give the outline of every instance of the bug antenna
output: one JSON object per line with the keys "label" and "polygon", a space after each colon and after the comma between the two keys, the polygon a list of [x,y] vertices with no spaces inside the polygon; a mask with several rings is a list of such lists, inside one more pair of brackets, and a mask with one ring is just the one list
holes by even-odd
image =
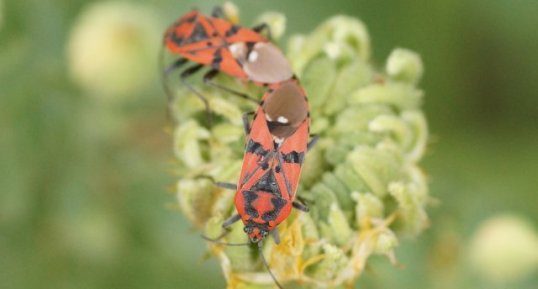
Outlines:
{"label": "bug antenna", "polygon": [[214,239],[208,237],[204,235],[201,235],[201,237],[207,241],[217,244],[221,245],[232,246],[247,246],[251,244],[250,242],[242,243],[233,243],[223,242],[218,239],[220,239],[225,236],[219,236],[218,238]]}
{"label": "bug antenna", "polygon": [[262,249],[262,241],[258,242],[258,246],[259,254],[261,258],[263,263],[271,277],[279,289],[284,289],[282,285],[278,282],[276,278],[272,272],[264,256]]}

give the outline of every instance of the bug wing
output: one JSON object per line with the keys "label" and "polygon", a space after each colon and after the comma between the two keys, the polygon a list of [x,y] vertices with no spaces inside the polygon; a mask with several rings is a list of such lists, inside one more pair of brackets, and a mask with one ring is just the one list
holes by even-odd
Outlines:
{"label": "bug wing", "polygon": [[242,27],[239,27],[236,33],[232,35],[226,37],[226,41],[230,43],[239,42],[250,42],[254,43],[261,42],[268,42],[268,40],[263,36],[261,34],[254,31],[250,29]]}
{"label": "bug wing", "polygon": [[204,16],[197,11],[191,11],[170,26],[165,34],[164,41],[169,51],[173,53],[179,54],[192,61],[203,64],[211,64],[217,49],[225,45],[223,37],[214,37],[218,35],[212,23],[212,18]]}
{"label": "bug wing", "polygon": [[253,120],[249,134],[247,138],[247,142],[243,159],[243,164],[240,177],[238,184],[238,188],[245,184],[260,167],[260,163],[274,148],[274,144],[265,119],[265,114],[260,106],[257,110]]}
{"label": "bug wing", "polygon": [[194,28],[196,20],[201,15],[198,11],[194,10],[189,12],[182,16],[176,21],[168,27],[165,33],[164,38],[166,40],[174,36],[178,38],[188,39],[192,32]]}
{"label": "bug wing", "polygon": [[246,203],[249,202],[242,192],[248,191],[264,177],[271,168],[269,165],[264,169],[260,164],[261,161],[266,159],[273,149],[274,148],[271,134],[270,133],[265,120],[265,115],[260,106],[255,115],[247,140],[240,177],[238,183],[238,189],[235,196],[235,206],[240,216],[244,219],[250,216],[246,210]]}
{"label": "bug wing", "polygon": [[277,181],[281,189],[286,188],[290,200],[294,200],[301,173],[302,165],[304,161],[304,157],[307,149],[307,145],[309,137],[309,118],[306,118],[301,124],[294,134],[287,138],[279,148],[279,156],[282,168],[282,173],[277,174]]}
{"label": "bug wing", "polygon": [[[220,58],[221,60],[217,67],[213,67],[220,70],[228,75],[239,79],[246,80],[247,76],[240,63],[235,59],[230,50],[228,46],[224,46],[220,51]],[[224,44],[223,45],[228,45]]]}
{"label": "bug wing", "polygon": [[267,38],[256,32],[251,29],[235,25],[229,21],[224,19],[209,17],[210,23],[213,27],[220,37],[224,37],[228,43],[243,42],[268,42]]}

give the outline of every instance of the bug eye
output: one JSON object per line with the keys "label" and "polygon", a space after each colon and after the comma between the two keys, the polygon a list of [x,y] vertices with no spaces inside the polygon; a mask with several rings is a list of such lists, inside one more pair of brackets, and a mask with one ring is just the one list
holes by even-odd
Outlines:
{"label": "bug eye", "polygon": [[249,228],[248,227],[244,227],[243,230],[246,234],[247,233],[249,232]]}

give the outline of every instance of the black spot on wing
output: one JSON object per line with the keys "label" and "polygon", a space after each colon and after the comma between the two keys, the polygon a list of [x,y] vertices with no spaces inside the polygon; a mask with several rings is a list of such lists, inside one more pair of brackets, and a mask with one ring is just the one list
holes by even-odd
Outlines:
{"label": "black spot on wing", "polygon": [[267,222],[271,221],[276,219],[280,212],[282,208],[286,205],[287,201],[284,199],[277,197],[271,199],[271,203],[272,203],[274,208],[270,211],[265,213],[262,215],[262,219]]}
{"label": "black spot on wing", "polygon": [[287,123],[283,123],[276,121],[267,121],[267,125],[269,129],[270,132],[274,132],[272,131],[278,127],[282,127],[289,126],[291,125]]}
{"label": "black spot on wing", "polygon": [[255,218],[259,217],[258,211],[254,208],[252,204],[254,200],[255,200],[259,197],[258,196],[254,191],[246,190],[242,192],[245,201],[244,206],[245,211],[251,218]]}
{"label": "black spot on wing", "polygon": [[246,46],[247,50],[246,53],[247,59],[249,58],[251,51],[252,53],[253,48],[256,43],[257,42],[246,42]]}
{"label": "black spot on wing", "polygon": [[229,30],[225,32],[225,37],[230,37],[236,34],[240,29],[240,27],[236,25],[232,25]]}
{"label": "black spot on wing", "polygon": [[195,22],[196,18],[197,20],[197,15],[194,15],[190,17],[185,19],[184,22],[189,23],[191,23]]}
{"label": "black spot on wing", "polygon": [[276,219],[278,215],[278,213],[272,210],[267,212],[262,215],[262,219],[266,222],[268,222]]}
{"label": "black spot on wing", "polygon": [[199,22],[194,22],[198,19],[196,15],[179,22],[178,25],[179,26],[185,23],[194,23],[194,28],[190,35],[187,37],[180,36],[175,33],[171,33],[170,37],[173,42],[179,46],[193,43],[204,40],[209,38],[207,32]]}
{"label": "black spot on wing", "polygon": [[191,32],[191,36],[189,38],[190,41],[188,42],[196,42],[204,40],[209,38],[207,32],[199,22],[197,23],[196,23],[192,33]]}
{"label": "black spot on wing", "polygon": [[268,152],[268,150],[265,150],[261,144],[251,139],[249,139],[249,142],[248,142],[246,147],[246,151],[250,153],[262,156],[266,155]]}
{"label": "black spot on wing", "polygon": [[283,153],[282,156],[285,163],[293,163],[302,164],[304,160],[304,154],[302,151],[301,153],[294,151],[291,152],[286,154]]}
{"label": "black spot on wing", "polygon": [[269,192],[274,195],[279,196],[281,196],[281,194],[277,183],[274,175],[272,171],[268,171],[265,175],[260,178],[258,182],[254,184],[251,188],[251,190],[256,191],[260,191]]}
{"label": "black spot on wing", "polygon": [[175,44],[178,46],[182,46],[184,44],[185,40],[184,38],[178,35],[174,32],[173,32],[171,33],[170,34],[170,40]]}
{"label": "black spot on wing", "polygon": [[215,69],[219,69],[220,68],[220,64],[222,61],[223,60],[222,55],[222,50],[220,49],[218,49],[215,53],[213,58],[211,66]]}

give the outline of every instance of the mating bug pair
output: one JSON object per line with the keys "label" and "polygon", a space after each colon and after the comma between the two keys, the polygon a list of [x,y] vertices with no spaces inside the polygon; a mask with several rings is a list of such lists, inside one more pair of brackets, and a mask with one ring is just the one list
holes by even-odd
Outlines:
{"label": "mating bug pair", "polygon": [[277,226],[286,219],[294,208],[308,212],[308,207],[296,200],[296,192],[306,151],[316,142],[317,136],[309,141],[310,114],[306,95],[298,80],[294,76],[287,60],[280,50],[258,32],[268,27],[264,24],[252,29],[237,26],[222,18],[223,14],[218,7],[210,18],[196,11],[190,12],[180,18],[165,33],[164,44],[171,53],[179,55],[179,59],[164,70],[165,76],[189,62],[196,63],[179,74],[181,81],[202,100],[209,112],[209,106],[206,98],[186,82],[186,78],[206,66],[211,68],[204,76],[205,82],[238,96],[253,100],[250,96],[213,82],[213,77],[220,72],[242,80],[250,81],[267,88],[250,124],[249,117],[250,113],[245,113],[243,117],[244,128],[247,138],[242,167],[238,184],[216,183],[219,185],[236,191],[234,203],[238,212],[223,223],[223,234],[215,239],[203,238],[219,243],[231,245],[249,245],[224,243],[219,241],[228,231],[230,226],[241,219],[251,243],[257,243],[263,262],[277,285],[282,288],[270,270],[261,252],[262,242],[269,234],[273,235],[275,242],[280,243]]}

